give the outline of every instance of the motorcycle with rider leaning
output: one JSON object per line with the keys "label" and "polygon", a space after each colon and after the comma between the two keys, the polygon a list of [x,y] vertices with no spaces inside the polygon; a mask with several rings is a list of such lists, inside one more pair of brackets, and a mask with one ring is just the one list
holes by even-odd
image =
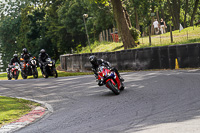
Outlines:
{"label": "motorcycle with rider leaning", "polygon": [[28,78],[26,77],[29,76],[33,75],[34,78],[38,78],[37,63],[36,59],[35,57],[31,57],[33,56],[28,52],[27,48],[23,48],[21,55],[20,62],[21,60],[21,74],[23,79],[24,79]]}
{"label": "motorcycle with rider leaning", "polygon": [[50,56],[46,53],[45,49],[41,49],[40,52],[39,57],[38,59],[41,71],[44,78],[48,78],[50,76],[54,76],[56,79],[58,76],[55,66],[55,61],[50,58]]}
{"label": "motorcycle with rider leaning", "polygon": [[8,80],[11,80],[13,78],[18,79],[20,67],[20,62],[18,58],[18,56],[19,55],[15,54],[14,53],[13,58],[11,58],[9,65],[8,63],[7,74]]}
{"label": "motorcycle with rider leaning", "polygon": [[[103,65],[107,67],[111,70],[115,72],[118,76],[121,82],[125,81],[124,80],[120,75],[118,71],[115,67],[111,67],[110,63],[109,62],[102,59],[97,59],[97,57],[93,55],[89,57],[89,60],[92,65],[92,70],[94,73],[97,80],[98,78],[98,69],[100,65]],[[103,85],[103,82],[100,80],[99,79],[98,85],[101,86]]]}

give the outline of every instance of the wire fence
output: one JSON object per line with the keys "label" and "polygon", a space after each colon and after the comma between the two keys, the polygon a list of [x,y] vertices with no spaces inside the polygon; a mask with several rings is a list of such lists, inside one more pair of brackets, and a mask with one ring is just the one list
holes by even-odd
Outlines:
{"label": "wire fence", "polygon": [[[143,45],[148,46],[146,45],[156,46],[173,44],[178,43],[194,41],[199,41],[200,43],[200,27],[196,26],[185,28],[180,31],[178,30],[171,32],[170,31],[170,26],[171,28],[170,24],[165,30],[165,31],[162,35],[160,31],[159,32],[157,35],[151,35],[151,30],[148,30],[152,28],[148,27],[143,28],[139,42],[141,46]],[[111,29],[109,29],[104,31],[100,33],[99,37],[99,41],[102,42],[102,41],[113,42],[120,42],[120,36],[117,32],[115,28]]]}
{"label": "wire fence", "polygon": [[168,29],[166,33],[162,34],[159,33],[158,35],[151,35],[151,39],[149,39],[148,35],[146,35],[143,33],[141,38],[139,39],[140,45],[149,45],[158,46],[156,45],[160,46],[161,45],[172,44],[185,42],[200,41],[200,27],[194,27],[196,26],[192,27],[185,28],[180,31],[181,30],[175,30],[177,31],[170,32],[170,28]]}

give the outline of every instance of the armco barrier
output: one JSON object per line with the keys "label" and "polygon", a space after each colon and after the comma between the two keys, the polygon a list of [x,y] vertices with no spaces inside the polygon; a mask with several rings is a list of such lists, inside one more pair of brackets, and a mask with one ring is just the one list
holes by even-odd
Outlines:
{"label": "armco barrier", "polygon": [[197,43],[193,44],[174,45],[159,47],[145,48],[126,50],[119,51],[113,52],[101,52],[97,53],[75,54],[71,54],[61,55],[60,58],[62,70],[63,69],[67,71],[90,71],[91,69],[91,65],[89,61],[89,56],[94,55],[98,58],[101,58],[105,60],[110,62],[112,66],[113,66],[120,70],[134,70],[155,69],[174,69],[176,64],[175,63],[176,58],[178,60],[179,68],[184,68],[189,67],[193,68],[195,67],[199,67],[200,65],[199,56],[200,58],[200,43]]}

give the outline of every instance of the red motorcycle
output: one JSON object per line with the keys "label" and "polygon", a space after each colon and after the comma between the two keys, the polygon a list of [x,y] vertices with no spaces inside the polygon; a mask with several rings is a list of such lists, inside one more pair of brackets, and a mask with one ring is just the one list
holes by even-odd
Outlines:
{"label": "red motorcycle", "polygon": [[7,68],[7,74],[8,80],[11,80],[13,77],[16,81],[18,79],[20,67],[18,63],[16,62],[14,63],[12,64],[14,65],[8,65],[9,68]]}
{"label": "red motorcycle", "polygon": [[124,85],[122,81],[121,82],[118,76],[114,71],[109,69],[108,67],[104,66],[100,66],[98,69],[98,80],[102,80],[100,81],[115,94],[117,95],[120,94],[120,91],[124,90]]}

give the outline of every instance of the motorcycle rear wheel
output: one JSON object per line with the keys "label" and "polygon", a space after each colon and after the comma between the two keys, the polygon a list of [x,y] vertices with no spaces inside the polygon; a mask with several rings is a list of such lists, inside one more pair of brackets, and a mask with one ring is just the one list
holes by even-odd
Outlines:
{"label": "motorcycle rear wheel", "polygon": [[109,80],[106,84],[108,85],[110,90],[116,95],[119,95],[120,91],[117,87],[118,86],[112,85],[114,84],[110,81]]}

